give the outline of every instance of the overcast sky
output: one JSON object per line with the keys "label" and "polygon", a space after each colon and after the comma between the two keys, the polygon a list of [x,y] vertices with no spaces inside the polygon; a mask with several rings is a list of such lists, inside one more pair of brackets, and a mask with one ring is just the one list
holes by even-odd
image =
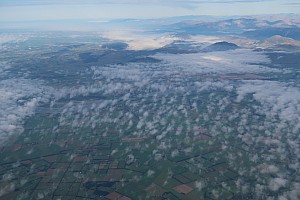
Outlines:
{"label": "overcast sky", "polygon": [[191,15],[246,15],[267,14],[290,13],[295,13],[300,14],[300,0],[0,0],[0,21],[25,20],[63,19],[96,19],[119,18],[151,18],[172,16]]}

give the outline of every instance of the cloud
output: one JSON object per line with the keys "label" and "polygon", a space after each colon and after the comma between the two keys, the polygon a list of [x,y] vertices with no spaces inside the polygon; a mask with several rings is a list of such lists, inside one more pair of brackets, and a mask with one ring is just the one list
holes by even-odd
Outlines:
{"label": "cloud", "polygon": [[270,190],[274,191],[278,191],[279,188],[280,190],[280,188],[285,186],[287,182],[287,180],[280,178],[274,178],[270,180],[269,186]]}
{"label": "cloud", "polygon": [[0,81],[0,111],[0,144],[1,146],[6,143],[9,138],[12,134],[20,134],[23,130],[23,124],[25,117],[32,116],[37,106],[41,103],[47,102],[50,97],[47,95],[45,95],[46,89],[38,82],[33,81],[20,78],[21,79],[12,79],[4,80]]}
{"label": "cloud", "polygon": [[26,37],[25,37],[22,35],[23,36],[19,35],[0,35],[0,47],[3,43],[4,44],[8,42],[17,42],[24,41],[28,38]]}
{"label": "cloud", "polygon": [[218,74],[227,73],[257,73],[276,72],[277,70],[262,66],[262,64],[271,63],[268,57],[262,53],[247,49],[239,49],[237,50],[218,52],[201,53],[189,54],[158,54],[152,57],[163,60],[166,64],[178,67],[185,71],[208,74],[206,73],[214,73]]}
{"label": "cloud", "polygon": [[181,0],[131,0],[79,0],[61,0],[63,1],[55,0],[3,0],[5,1],[1,1],[0,5],[20,5],[24,6],[31,5],[57,5],[55,4],[63,5],[67,5],[90,4],[151,4],[172,5],[176,4],[179,5],[184,5],[182,6],[188,5],[209,4],[219,4],[230,3],[228,4],[237,3],[251,3],[267,1],[272,1],[270,0],[209,0],[211,1],[205,0],[189,0],[185,1]]}
{"label": "cloud", "polygon": [[[241,15],[269,14],[286,13],[288,8],[290,14],[291,12],[298,13],[297,9],[287,5],[283,7],[280,1],[264,0],[260,1],[228,0],[221,1],[221,0],[214,1],[202,0],[191,0],[187,1],[179,0],[125,0],[121,1],[113,0],[90,0],[86,1],[82,0],[73,1],[69,0],[60,1],[56,0],[52,1],[48,0],[24,0],[26,1],[18,0],[5,0],[0,2],[0,21],[22,21],[22,23],[29,20],[70,19],[102,20],[116,18],[134,18],[138,19],[143,18],[158,18],[189,15],[212,15],[216,16]],[[10,27],[16,24],[5,24]],[[18,24],[19,26],[23,24]]]}
{"label": "cloud", "polygon": [[[207,145],[213,145],[214,141],[222,143],[222,152],[213,156],[212,160],[216,163],[226,160],[231,169],[241,175],[236,183],[240,192],[246,192],[251,190],[248,180],[243,183],[243,177],[252,176],[258,180],[255,187],[256,195],[265,195],[270,191],[280,191],[280,195],[290,196],[283,191],[279,189],[295,184],[290,178],[290,172],[299,170],[299,162],[300,148],[297,142],[300,122],[300,91],[296,84],[267,80],[254,80],[250,81],[217,79],[215,75],[232,73],[236,74],[255,73],[267,73],[271,76],[282,71],[262,66],[271,62],[265,54],[247,49],[241,49],[232,51],[188,54],[158,54],[152,57],[163,60],[157,63],[131,63],[119,65],[93,66],[78,74],[79,79],[89,80],[78,86],[60,86],[54,89],[42,81],[30,80],[24,78],[0,80],[0,141],[4,142],[13,134],[20,134],[23,129],[23,124],[27,117],[33,116],[37,107],[43,103],[50,104],[49,108],[58,118],[58,124],[52,130],[59,132],[61,127],[78,134],[82,144],[91,142],[86,139],[89,133],[97,133],[99,137],[117,133],[120,137],[124,136],[152,142],[157,147],[149,155],[149,159],[163,160],[169,157],[174,158],[184,155],[191,155],[195,150],[199,151],[199,143],[193,144],[192,140],[204,140]],[[138,159],[131,148],[119,149],[117,145],[113,152],[124,153],[127,163],[130,164]],[[113,40],[117,39],[131,43],[136,37],[127,34],[108,36]],[[206,186],[206,182],[195,181],[195,187],[202,191]],[[130,45],[134,49],[146,49],[154,45]],[[291,194],[298,194],[299,186],[291,186]],[[195,167],[203,169],[204,164],[197,162],[195,158]],[[163,42],[167,36],[156,36],[149,36],[154,40],[161,37]],[[4,72],[10,67],[3,63],[0,69]],[[75,131],[83,128],[88,128],[84,135],[80,135],[81,131]],[[143,146],[145,151],[153,147],[153,145]],[[136,41],[143,42],[143,38],[137,37]],[[152,172],[148,170],[148,175],[153,176]],[[2,193],[6,192],[8,188],[3,188]],[[153,46],[161,46],[160,42]],[[265,176],[268,172],[273,176]],[[244,149],[237,152],[236,148]],[[257,114],[261,115],[258,119]]]}
{"label": "cloud", "polygon": [[220,42],[224,41],[224,39],[219,37],[213,36],[197,35],[192,35],[188,37],[191,38],[187,40],[190,41],[194,42],[192,41],[204,43],[214,44],[212,43]]}
{"label": "cloud", "polygon": [[178,38],[172,36],[166,35],[152,35],[146,34],[148,35],[138,33],[131,31],[119,31],[115,30],[117,31],[107,32],[103,33],[101,36],[108,39],[126,42],[129,46],[128,47],[129,50],[144,50],[157,49],[169,44],[178,39]]}
{"label": "cloud", "polygon": [[[4,50],[6,48],[6,44],[9,43],[16,43],[26,41],[28,38],[28,36],[20,35],[15,35],[7,34],[9,35],[4,34],[0,34],[0,50]],[[3,66],[3,64],[1,64],[2,63],[4,62],[2,62],[0,63],[0,73],[1,73],[1,69]]]}
{"label": "cloud", "polygon": [[[257,80],[255,81],[243,81],[244,84],[240,85],[237,89],[237,95],[238,93],[237,102],[243,100],[247,94],[252,94],[254,99],[261,103],[262,107],[261,112],[272,117],[279,116],[281,122],[292,121],[300,124],[300,92],[298,88],[291,86],[287,84],[275,81],[267,81]],[[300,127],[298,124],[298,130]]]}

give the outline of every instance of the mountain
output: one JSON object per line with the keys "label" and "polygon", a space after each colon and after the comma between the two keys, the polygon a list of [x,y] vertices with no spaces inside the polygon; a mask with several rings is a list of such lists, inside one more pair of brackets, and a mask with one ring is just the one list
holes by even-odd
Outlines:
{"label": "mountain", "polygon": [[255,31],[261,31],[256,35],[262,34],[267,34],[269,38],[275,34],[267,33],[267,30],[271,31],[275,31],[277,33],[274,35],[281,35],[280,31],[285,32],[283,31],[291,30],[299,28],[298,26],[294,24],[287,20],[268,20],[252,18],[251,17],[247,18],[243,18],[225,19],[226,20],[214,19],[198,19],[182,21],[178,23],[175,23],[171,25],[167,26],[168,30],[174,30],[180,32],[192,34],[213,35],[236,34],[241,34],[245,33],[251,36],[251,33],[255,34]]}
{"label": "mountain", "polygon": [[300,40],[300,28],[296,27],[292,27],[294,28],[264,28],[256,30],[247,31],[242,34],[244,36],[251,38],[259,39],[261,40],[269,38],[276,35],[280,35],[279,36],[291,38],[296,40]]}
{"label": "mountain", "polygon": [[195,53],[201,51],[201,50],[206,44],[194,42],[188,41],[176,40],[178,41],[172,42],[172,43],[165,46],[159,49],[155,50],[157,52],[174,54],[183,53]]}
{"label": "mountain", "polygon": [[179,23],[173,24],[170,27],[171,31],[172,29],[174,30],[181,31],[185,33],[193,34],[214,35],[224,35],[224,33],[230,34],[241,33],[245,31],[246,30],[252,29],[257,26],[255,26],[257,20],[255,19],[241,18],[237,19],[217,20],[213,20],[207,21],[199,20],[183,21]]}
{"label": "mountain", "polygon": [[236,45],[236,44],[223,41],[224,42],[218,42],[208,46],[203,49],[204,52],[221,51],[234,50],[239,48],[240,47]]}
{"label": "mountain", "polygon": [[295,40],[291,38],[285,37],[278,35],[274,35],[276,36],[273,36],[265,40],[264,42],[267,43],[274,45],[283,45],[281,44],[291,45],[300,46],[300,41]]}
{"label": "mountain", "polygon": [[276,35],[269,38],[268,38],[261,42],[255,45],[258,46],[256,47],[267,49],[273,49],[290,50],[295,50],[300,49],[300,41],[295,40],[291,38],[285,37],[283,37],[279,35]]}

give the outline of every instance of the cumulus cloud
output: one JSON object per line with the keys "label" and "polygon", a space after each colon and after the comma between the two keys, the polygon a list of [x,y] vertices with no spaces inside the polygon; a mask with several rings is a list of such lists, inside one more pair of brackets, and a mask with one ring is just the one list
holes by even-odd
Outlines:
{"label": "cumulus cloud", "polygon": [[3,145],[12,134],[17,134],[22,132],[23,128],[22,124],[25,117],[33,115],[36,107],[39,103],[47,102],[49,98],[45,93],[46,89],[42,87],[40,83],[24,79],[9,79],[0,81],[0,135],[0,145]]}
{"label": "cumulus cloud", "polygon": [[269,185],[270,186],[268,186],[270,190],[275,191],[279,191],[277,190],[285,186],[287,182],[287,180],[280,178],[274,178],[270,180]]}
{"label": "cumulus cloud", "polygon": [[[279,82],[275,81],[270,81],[257,80],[253,81],[243,81],[244,84],[240,85],[237,89],[237,95],[238,93],[237,101],[239,102],[244,99],[247,94],[252,94],[254,99],[262,104],[261,112],[273,118],[277,114],[280,118],[281,122],[291,121],[299,123],[300,121],[300,90],[297,88],[284,83]],[[298,124],[297,131],[300,127]]]}

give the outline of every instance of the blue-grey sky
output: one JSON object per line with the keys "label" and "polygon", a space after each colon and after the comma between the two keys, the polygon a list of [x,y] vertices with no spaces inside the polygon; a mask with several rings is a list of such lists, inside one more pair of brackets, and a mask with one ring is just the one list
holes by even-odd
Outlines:
{"label": "blue-grey sky", "polygon": [[300,4],[299,0],[0,0],[0,20],[3,21],[36,20],[55,19],[93,19],[128,18],[152,18],[173,16],[188,15],[246,15],[268,14],[291,13],[300,14]]}

